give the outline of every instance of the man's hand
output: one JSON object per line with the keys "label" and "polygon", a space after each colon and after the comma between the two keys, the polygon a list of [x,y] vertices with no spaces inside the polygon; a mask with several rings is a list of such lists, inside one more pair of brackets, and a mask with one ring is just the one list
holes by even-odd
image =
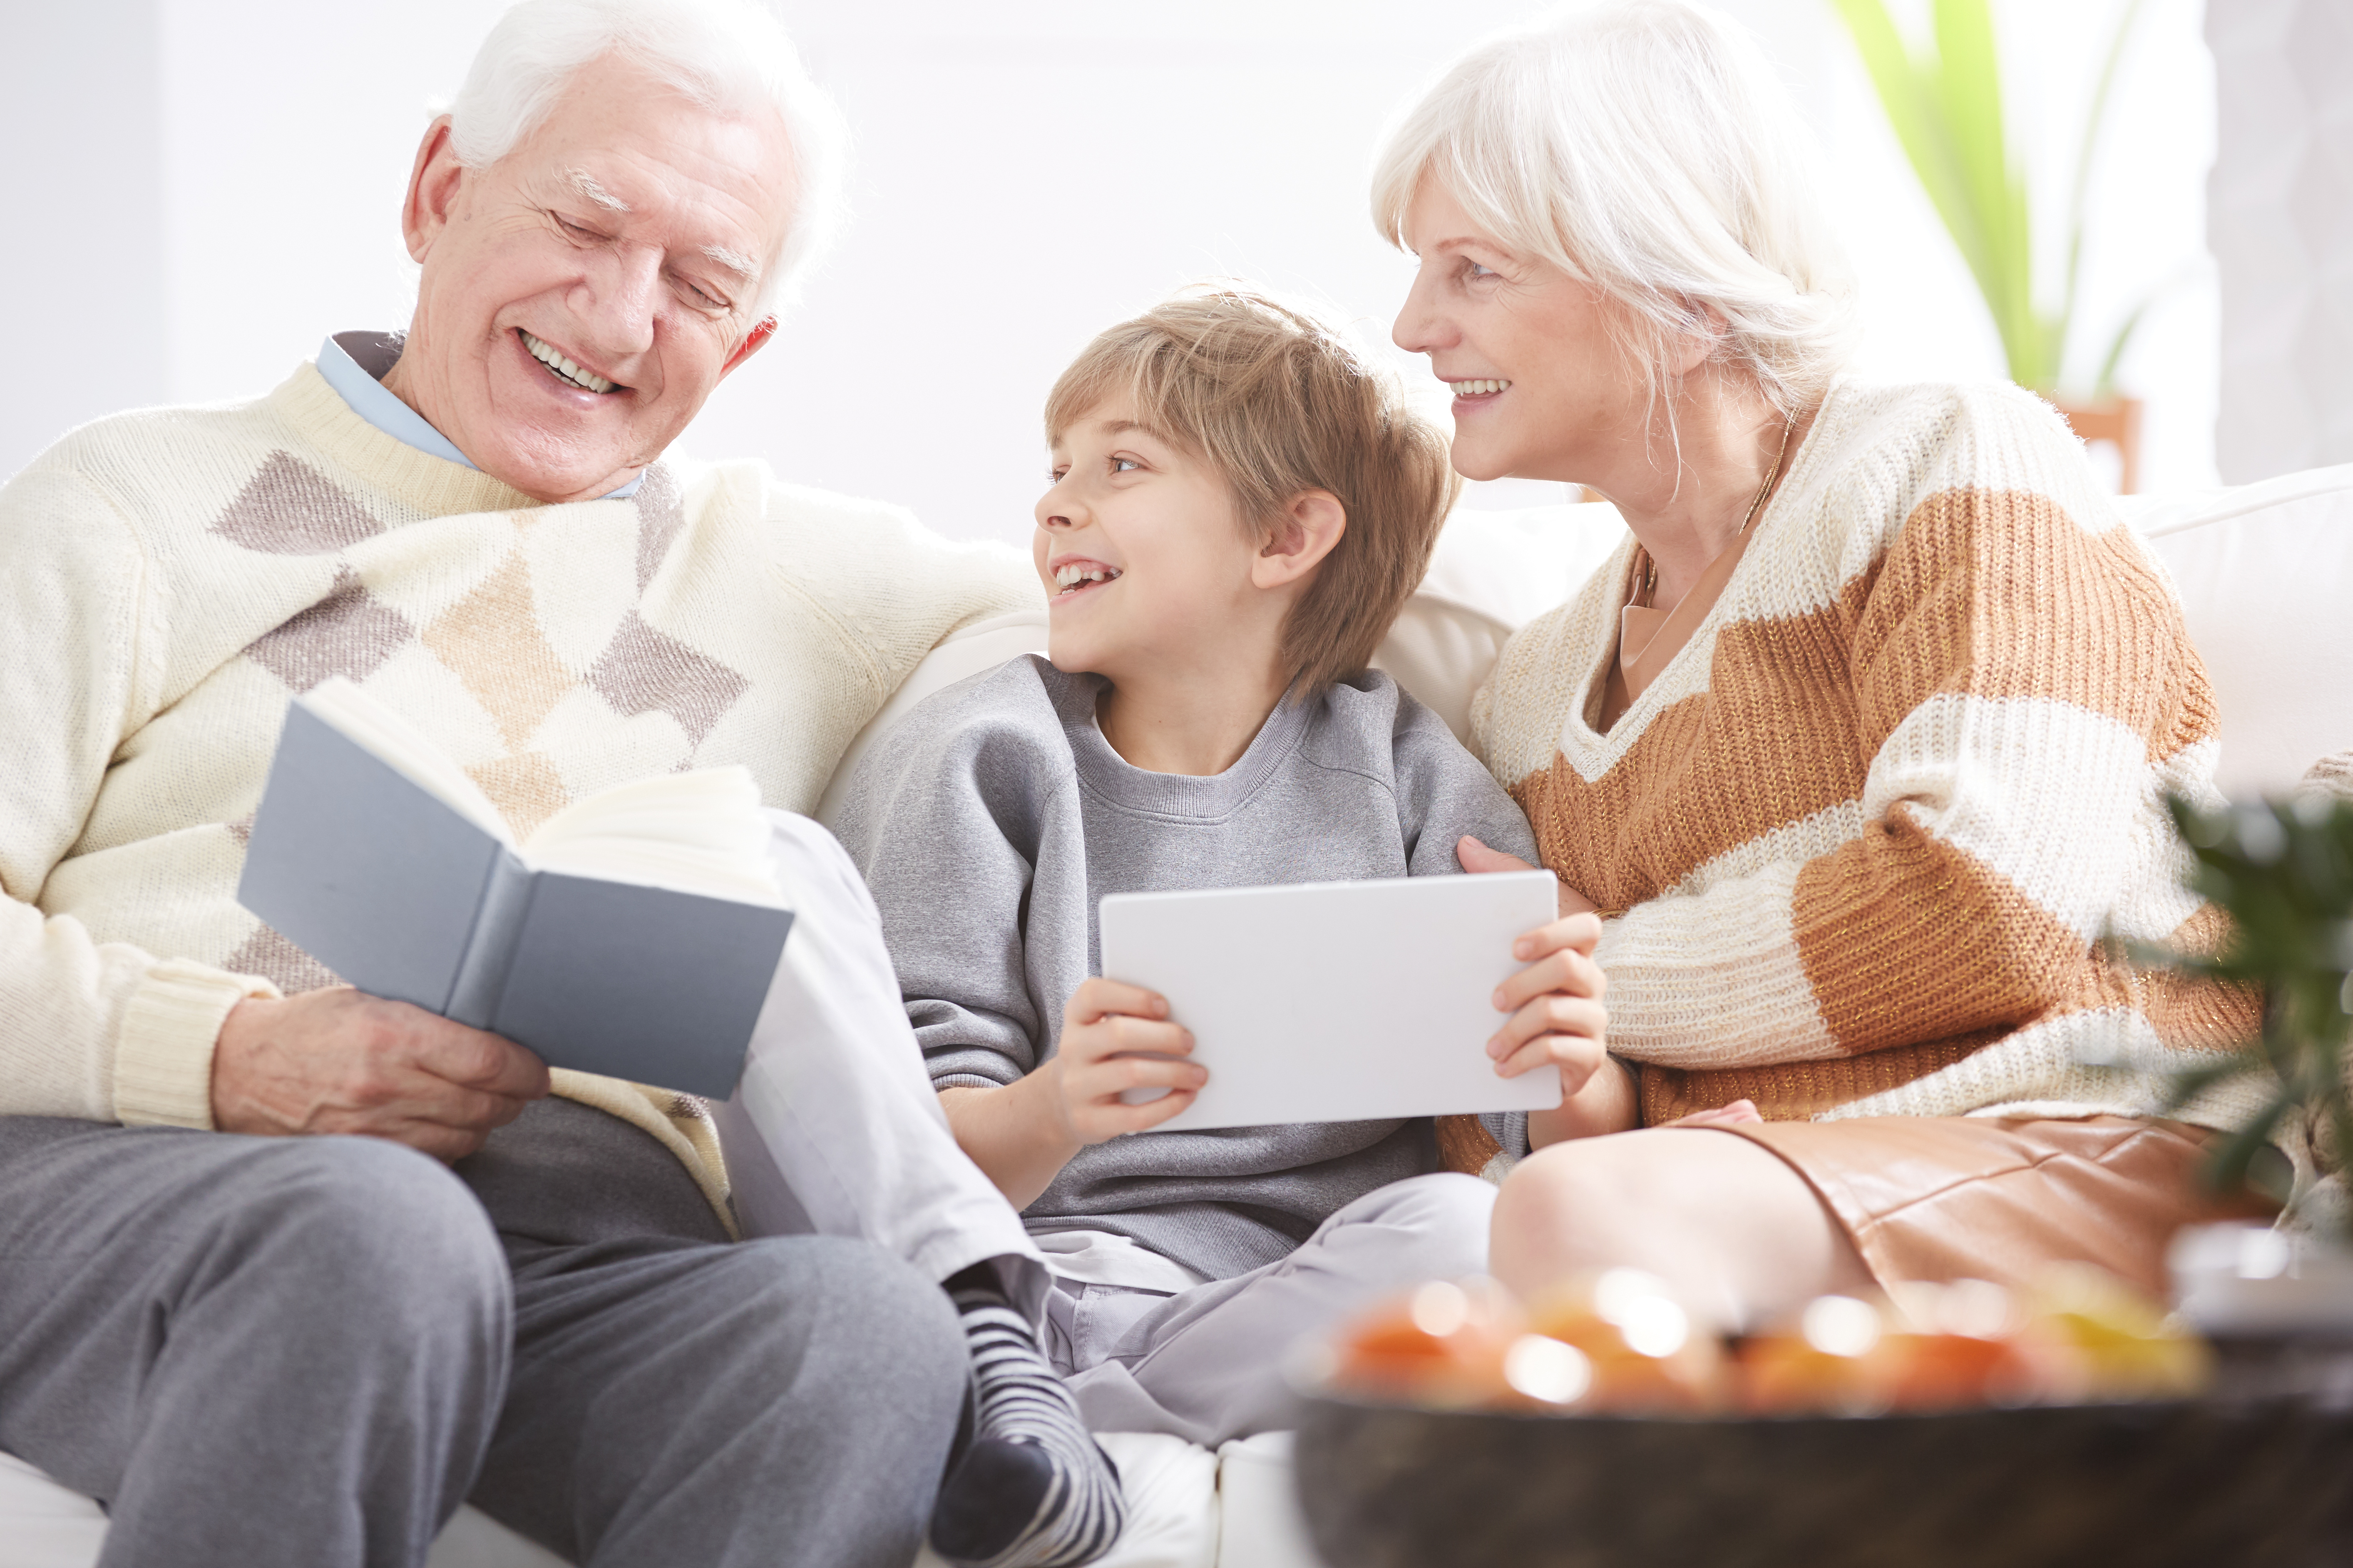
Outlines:
{"label": "man's hand", "polygon": [[[1457,841],[1457,859],[1465,871],[1474,874],[1485,874],[1541,869],[1514,855],[1493,849],[1476,837],[1466,835]],[[1598,907],[1577,890],[1571,888],[1556,875],[1558,897],[1558,912],[1563,917],[1597,910]]]}
{"label": "man's hand", "polygon": [[267,1135],[343,1133],[372,1135],[409,1145],[442,1160],[456,1160],[480,1148],[491,1131],[515,1120],[526,1103],[549,1092],[548,1068],[534,1054],[498,1036],[466,1027],[415,1007],[338,986],[282,1000],[248,999],[232,1009],[222,1026],[214,1059],[211,1092],[215,1126],[224,1131]]}
{"label": "man's hand", "polygon": [[[1064,1137],[1081,1146],[1097,1144],[1124,1133],[1147,1131],[1191,1106],[1208,1075],[1206,1069],[1184,1058],[1194,1049],[1190,1032],[1167,1020],[1168,1004],[1156,993],[1096,977],[1085,980],[1068,1001],[1056,1056],[1045,1066],[1060,1089],[1055,1102]],[[1143,1103],[1128,1104],[1121,1097],[1128,1089],[1164,1088],[1168,1092]]]}

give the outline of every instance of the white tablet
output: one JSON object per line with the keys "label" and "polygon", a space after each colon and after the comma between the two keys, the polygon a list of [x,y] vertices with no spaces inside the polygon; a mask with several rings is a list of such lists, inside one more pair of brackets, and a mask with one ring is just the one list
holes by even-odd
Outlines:
{"label": "white tablet", "polygon": [[[1510,1079],[1497,1076],[1484,1046],[1506,1017],[1492,1005],[1493,988],[1524,965],[1512,955],[1514,939],[1556,918],[1556,881],[1548,871],[1525,871],[1104,897],[1099,909],[1103,974],[1160,993],[1195,1039],[1194,1058],[1209,1074],[1194,1104],[1155,1130],[1187,1130],[1556,1108],[1562,1100],[1557,1068],[1547,1065]],[[1137,1100],[1166,1091],[1129,1090]]]}

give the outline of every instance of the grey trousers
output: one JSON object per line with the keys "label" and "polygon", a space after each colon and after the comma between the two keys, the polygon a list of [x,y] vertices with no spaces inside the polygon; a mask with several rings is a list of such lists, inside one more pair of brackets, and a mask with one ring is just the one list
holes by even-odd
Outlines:
{"label": "grey trousers", "polygon": [[1343,1206],[1290,1256],[1248,1273],[1173,1294],[1060,1279],[1047,1307],[1045,1347],[1093,1430],[1166,1432],[1207,1447],[1295,1424],[1295,1403],[1282,1374],[1281,1360],[1300,1336],[1326,1331],[1368,1305],[1427,1281],[1485,1272],[1495,1188],[1479,1178],[1437,1173],[1393,1183]]}
{"label": "grey trousers", "polygon": [[468,1491],[487,1512],[588,1568],[850,1564],[905,1568],[921,1536],[966,1387],[965,1356],[950,1306],[933,1282],[867,1243],[817,1236],[729,1245],[684,1170],[648,1136],[588,1108],[555,1100],[538,1104],[455,1172],[394,1145],[353,1138],[265,1140],[38,1119],[0,1119],[0,1445],[109,1505],[104,1568],[413,1568]]}

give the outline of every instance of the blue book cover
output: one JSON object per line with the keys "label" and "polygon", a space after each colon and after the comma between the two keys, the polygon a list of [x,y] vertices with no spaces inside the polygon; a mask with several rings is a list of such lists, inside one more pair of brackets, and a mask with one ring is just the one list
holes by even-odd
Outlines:
{"label": "blue book cover", "polygon": [[[794,916],[776,903],[659,885],[656,877],[584,874],[589,853],[550,854],[564,869],[534,866],[537,835],[518,850],[484,802],[468,813],[418,780],[436,769],[398,766],[379,752],[394,728],[338,723],[346,710],[367,701],[350,688],[291,703],[249,841],[237,897],[248,910],[358,988],[507,1037],[555,1066],[721,1099],[733,1092]],[[729,880],[754,888],[767,868],[742,824],[731,824],[746,876]],[[644,822],[654,791],[696,775],[624,785],[633,810],[614,814]],[[619,860],[633,874],[662,862],[658,841]],[[712,796],[682,785],[673,813]],[[684,868],[711,858],[707,845],[674,859]],[[600,795],[566,814],[593,813]]]}

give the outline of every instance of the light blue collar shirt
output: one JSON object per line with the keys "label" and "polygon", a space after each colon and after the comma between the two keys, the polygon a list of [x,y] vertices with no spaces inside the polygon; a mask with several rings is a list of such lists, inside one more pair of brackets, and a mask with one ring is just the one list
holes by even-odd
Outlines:
{"label": "light blue collar shirt", "polygon": [[[382,379],[400,355],[400,340],[392,334],[364,331],[333,333],[322,342],[316,363],[320,374],[358,416],[377,429],[416,449],[471,468],[477,468],[460,450],[412,407],[382,384]],[[626,499],[635,495],[643,479],[642,472],[602,499]]]}

